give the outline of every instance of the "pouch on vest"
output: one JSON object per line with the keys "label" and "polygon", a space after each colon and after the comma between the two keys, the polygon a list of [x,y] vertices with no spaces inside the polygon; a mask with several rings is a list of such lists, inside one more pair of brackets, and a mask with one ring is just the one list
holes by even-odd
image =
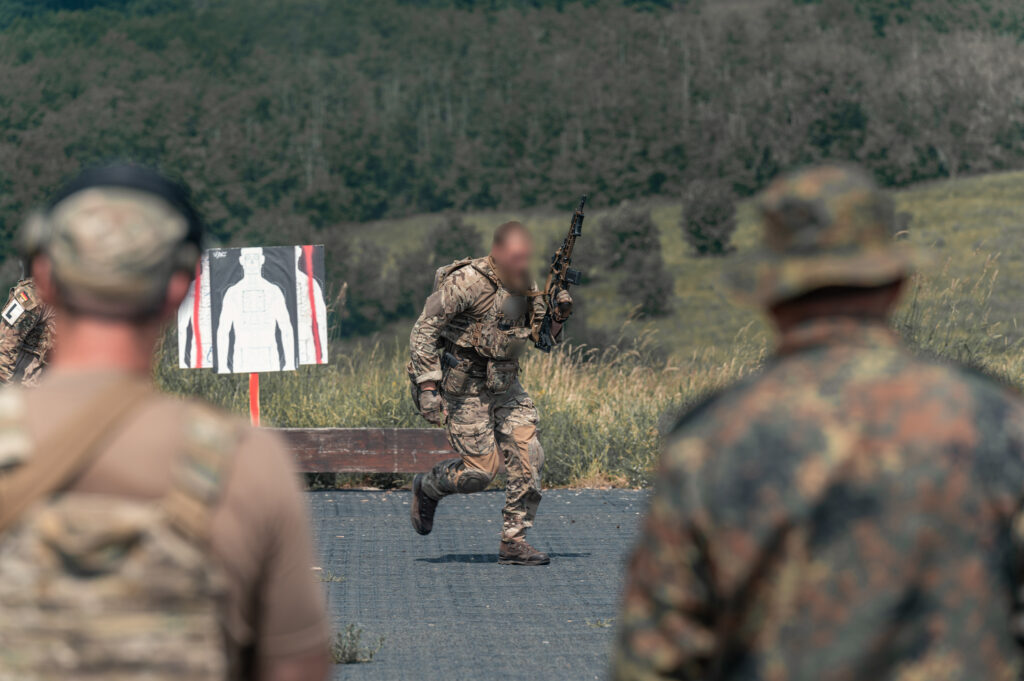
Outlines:
{"label": "pouch on vest", "polygon": [[486,388],[488,392],[498,395],[506,393],[510,389],[517,378],[518,374],[518,362],[515,360],[493,360],[488,360],[487,369]]}
{"label": "pouch on vest", "polygon": [[466,395],[469,391],[471,383],[471,375],[467,370],[459,366],[454,366],[446,368],[442,381],[442,393],[446,396],[453,396],[457,397]]}

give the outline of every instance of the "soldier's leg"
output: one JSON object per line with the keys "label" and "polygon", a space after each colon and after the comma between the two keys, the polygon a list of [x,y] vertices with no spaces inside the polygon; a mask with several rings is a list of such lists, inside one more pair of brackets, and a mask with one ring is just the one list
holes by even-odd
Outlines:
{"label": "soldier's leg", "polygon": [[440,462],[424,479],[422,485],[424,493],[436,500],[451,494],[479,492],[487,488],[500,468],[498,449],[494,432],[494,421],[487,400],[478,395],[447,399],[448,419],[447,428],[450,444],[460,454],[460,458]]}
{"label": "soldier's leg", "polygon": [[503,541],[523,541],[528,528],[532,526],[541,498],[541,471],[544,461],[544,453],[537,436],[538,413],[532,400],[517,381],[495,410],[496,435],[499,448],[502,452],[507,473],[506,502],[503,513]]}

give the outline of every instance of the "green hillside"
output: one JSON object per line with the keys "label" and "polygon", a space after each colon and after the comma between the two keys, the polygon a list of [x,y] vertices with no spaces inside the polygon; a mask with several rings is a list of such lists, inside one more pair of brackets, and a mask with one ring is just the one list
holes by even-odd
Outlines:
{"label": "green hillside", "polygon": [[[918,337],[931,347],[941,345],[963,357],[983,356],[1002,362],[1019,357],[1024,328],[1024,273],[1024,173],[1012,172],[974,178],[928,183],[895,192],[898,212],[909,214],[909,240],[929,254],[930,260],[910,291],[900,320],[934,328],[937,333]],[[670,314],[662,318],[636,321],[629,326],[629,334],[654,333],[653,339],[676,359],[711,353],[719,359],[735,354],[735,346],[763,348],[770,336],[758,313],[734,304],[720,283],[723,270],[756,246],[757,234],[751,205],[740,204],[735,255],[723,258],[695,257],[680,231],[681,205],[658,199],[631,204],[649,210],[660,231],[661,254],[675,282]],[[588,278],[576,296],[585,303],[586,324],[605,338],[614,336],[632,315],[632,301],[618,292],[619,276],[602,273],[601,263],[594,261],[595,243],[610,209],[589,211],[583,240],[578,243],[578,258]],[[509,211],[460,214],[463,221],[479,231],[481,248],[493,227],[511,218],[522,219],[544,244],[561,235],[568,226],[569,213],[537,210],[517,213]],[[394,245],[397,253],[422,246],[418,240],[405,236],[425,233],[446,218],[427,215],[364,224],[350,236],[355,241],[375,238]],[[409,322],[401,322],[394,330],[403,335]],[[385,267],[392,267],[401,258],[393,254]]]}
{"label": "green hillside", "polygon": [[[352,282],[345,335],[372,335],[408,317],[412,288],[386,299],[405,284],[380,272],[393,245],[381,239],[352,244],[364,222],[426,213],[566,209],[585,190],[599,209],[635,200],[656,205],[670,264],[693,269],[671,227],[682,203],[711,189],[742,201],[782,169],[828,159],[854,160],[867,165],[884,184],[896,185],[1024,167],[1024,6],[1015,0],[688,0],[0,0],[0,258],[12,255],[12,234],[26,213],[80,165],[120,157],[157,164],[189,180],[218,240],[233,243],[319,241],[331,245],[330,280]],[[399,248],[422,249],[420,232],[390,231]],[[622,313],[612,304],[588,312],[604,328]],[[716,326],[710,318],[686,316],[687,325]],[[709,288],[679,298],[716,300]],[[0,275],[13,276],[13,262]]]}
{"label": "green hillside", "polygon": [[[546,478],[550,485],[646,484],[660,444],[660,433],[678,412],[707,394],[757,369],[770,346],[770,337],[756,313],[733,305],[713,286],[732,259],[693,258],[683,243],[677,227],[679,208],[655,201],[647,206],[659,224],[663,255],[676,283],[672,315],[652,321],[621,324],[630,307],[609,278],[583,287],[578,294],[586,302],[587,323],[623,333],[620,341],[604,349],[563,347],[551,355],[527,354],[523,377],[544,416],[544,442],[549,454]],[[1024,278],[1024,173],[1007,173],[912,187],[897,194],[899,210],[912,214],[910,240],[933,254],[933,260],[912,283],[896,324],[918,350],[970,363],[1024,389],[1023,327],[1018,321]],[[368,340],[335,345],[331,365],[264,377],[264,415],[270,424],[301,427],[352,426],[403,427],[422,425],[413,412],[404,371],[409,320],[397,321]],[[176,370],[175,344],[169,343],[157,376],[167,390],[203,395],[242,413],[246,407],[245,378]],[[381,239],[414,231],[427,231],[441,218],[430,216],[362,225],[356,237]],[[556,234],[568,225],[565,213],[537,212],[524,218],[538,234]],[[743,206],[737,239],[740,257],[757,242],[749,206]],[[484,233],[513,214],[488,212],[463,215],[464,220]],[[579,247],[583,253],[596,242],[604,214],[593,211]],[[402,254],[389,254],[388,262],[396,262]]]}

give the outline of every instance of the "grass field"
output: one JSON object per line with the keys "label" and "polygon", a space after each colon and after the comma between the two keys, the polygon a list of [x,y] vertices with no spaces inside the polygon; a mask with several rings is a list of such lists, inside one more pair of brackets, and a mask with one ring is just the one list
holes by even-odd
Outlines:
{"label": "grass field", "polygon": [[[658,201],[649,206],[661,232],[662,253],[676,280],[672,315],[650,322],[624,322],[629,316],[629,304],[615,295],[615,282],[603,279],[583,292],[589,302],[589,324],[619,331],[620,343],[600,350],[569,346],[549,356],[532,353],[524,364],[524,381],[542,411],[542,438],[548,452],[547,481],[553,485],[642,485],[649,481],[661,434],[676,414],[705,394],[757,369],[771,345],[770,333],[757,313],[733,305],[716,284],[730,259],[692,258],[679,230],[680,206]],[[1018,309],[1024,290],[1024,173],[1007,173],[920,186],[898,193],[898,210],[912,214],[909,240],[932,254],[932,262],[915,278],[895,323],[910,343],[925,352],[968,362],[1020,386],[1024,355]],[[416,427],[403,369],[408,328],[402,326],[373,340],[336,347],[330,367],[306,368],[295,374],[267,375],[263,382],[264,412],[269,423],[281,426]],[[157,378],[170,391],[202,395],[241,413],[247,404],[244,379],[171,369],[173,354],[164,352]],[[427,228],[436,215],[364,225],[368,233],[398,244],[412,230]],[[545,243],[567,227],[567,214],[539,212],[521,217]],[[740,257],[757,243],[751,208],[742,205],[736,242]],[[513,215],[488,213],[463,216],[484,234]],[[588,216],[588,229],[601,221],[600,212]]]}

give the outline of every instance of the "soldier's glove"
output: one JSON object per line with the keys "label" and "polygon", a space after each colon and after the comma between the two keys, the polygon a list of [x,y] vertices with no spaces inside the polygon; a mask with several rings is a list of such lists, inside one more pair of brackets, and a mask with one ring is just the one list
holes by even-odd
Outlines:
{"label": "soldier's glove", "polygon": [[557,295],[555,299],[556,307],[553,317],[556,322],[563,323],[568,320],[572,313],[573,309],[573,300],[568,291],[562,290]]}
{"label": "soldier's glove", "polygon": [[442,425],[444,413],[442,400],[437,390],[425,390],[420,393],[419,402],[419,411],[421,416],[430,423],[434,425]]}

